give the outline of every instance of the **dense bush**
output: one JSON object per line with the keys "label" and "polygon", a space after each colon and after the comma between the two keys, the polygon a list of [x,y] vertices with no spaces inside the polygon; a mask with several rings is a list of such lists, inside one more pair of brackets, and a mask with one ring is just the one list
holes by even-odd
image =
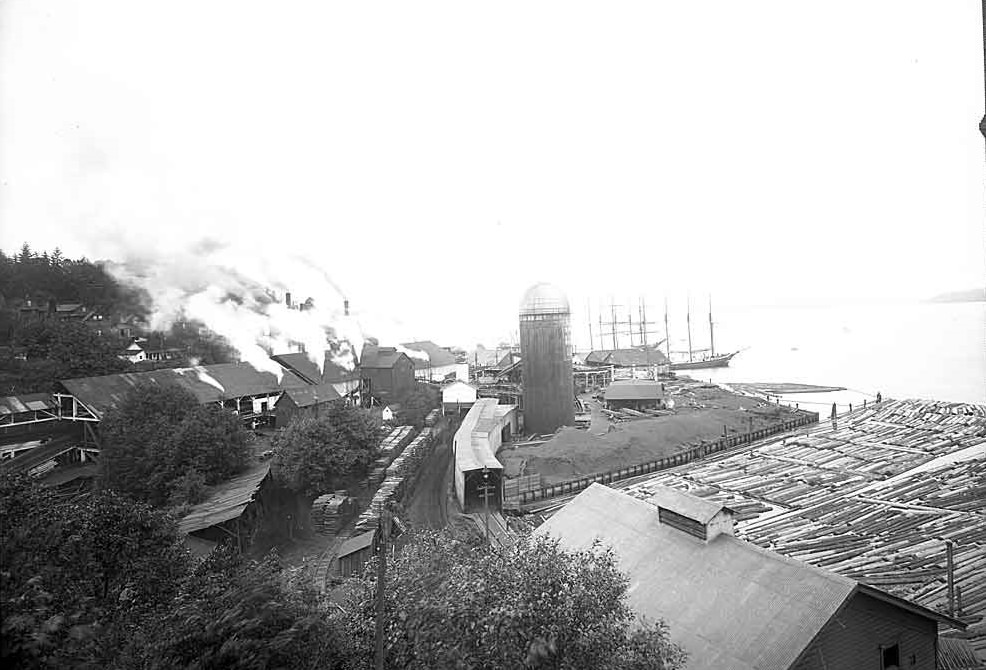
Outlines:
{"label": "dense bush", "polygon": [[[386,667],[419,668],[517,668],[528,667],[662,670],[683,667],[684,653],[670,642],[662,622],[638,622],[626,601],[628,582],[617,567],[613,552],[601,549],[574,553],[562,551],[555,540],[543,538],[525,539],[508,551],[498,552],[436,532],[423,532],[409,540],[387,571],[386,594]],[[350,631],[361,658],[372,658],[376,617],[374,569],[369,570],[350,601]]]}
{"label": "dense bush", "polygon": [[213,484],[230,478],[246,466],[250,455],[250,435],[236,415],[217,406],[200,404],[190,392],[177,386],[148,385],[135,388],[114,408],[107,412],[100,424],[101,446],[100,465],[100,482],[106,486],[154,504],[164,504],[176,489],[189,486],[187,479],[193,471],[200,474],[205,484]]}
{"label": "dense bush", "polygon": [[340,487],[353,478],[362,476],[376,457],[378,442],[377,424],[368,411],[340,403],[333,403],[321,416],[298,419],[286,428],[278,430],[273,439],[272,446],[274,452],[272,469],[275,479],[287,488],[312,498]]}

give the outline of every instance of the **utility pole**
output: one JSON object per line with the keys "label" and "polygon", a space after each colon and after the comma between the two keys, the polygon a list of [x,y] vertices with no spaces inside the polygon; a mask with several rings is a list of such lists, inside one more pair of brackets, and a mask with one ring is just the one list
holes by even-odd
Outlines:
{"label": "utility pole", "polygon": [[489,490],[490,486],[488,482],[489,474],[488,468],[484,465],[483,470],[483,488],[485,517],[485,532],[486,544],[490,545],[489,534]]}
{"label": "utility pole", "polygon": [[377,670],[384,670],[385,603],[386,558],[391,516],[389,509],[385,508],[381,511],[380,528],[381,543],[379,554],[377,582],[376,625],[375,636],[376,650],[376,662],[375,666]]}

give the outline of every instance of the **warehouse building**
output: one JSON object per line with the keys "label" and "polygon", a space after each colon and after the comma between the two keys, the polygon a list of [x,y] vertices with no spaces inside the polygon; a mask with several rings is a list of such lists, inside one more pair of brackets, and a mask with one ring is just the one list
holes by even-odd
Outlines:
{"label": "warehouse building", "polygon": [[611,383],[604,391],[604,400],[607,408],[612,410],[629,409],[640,411],[651,409],[662,409],[666,406],[663,384],[652,380],[618,380]]}
{"label": "warehouse building", "polygon": [[648,502],[598,484],[593,484],[536,530],[536,534],[556,537],[567,550],[590,550],[597,539],[615,551],[620,568],[630,577],[629,604],[641,615],[667,622],[671,639],[689,652],[688,667],[693,670],[728,668],[736,670],[821,670],[825,668],[937,668],[939,626],[963,629],[966,624],[854,580],[760,548],[733,536],[733,512],[726,507],[662,486]]}
{"label": "warehouse building", "polygon": [[384,401],[401,398],[412,391],[416,382],[413,364],[409,357],[393,347],[382,347],[371,344],[365,344],[360,357],[360,375],[370,394],[379,400]]}
{"label": "warehouse building", "polygon": [[285,427],[299,418],[316,418],[327,410],[332,403],[343,402],[342,397],[338,394],[332,384],[326,383],[315,386],[287,389],[275,403],[274,409],[277,427]]}
{"label": "warehouse building", "polygon": [[513,405],[499,405],[495,399],[479,398],[467,413],[453,439],[454,482],[457,499],[463,512],[468,513],[483,511],[488,503],[490,511],[500,511],[502,507],[502,466],[495,456],[502,443],[510,439],[517,430],[517,408]]}

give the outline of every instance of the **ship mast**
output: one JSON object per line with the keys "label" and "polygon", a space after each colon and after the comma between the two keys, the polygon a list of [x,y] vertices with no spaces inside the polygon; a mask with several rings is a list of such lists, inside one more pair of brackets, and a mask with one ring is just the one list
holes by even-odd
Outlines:
{"label": "ship mast", "polygon": [[664,304],[665,308],[664,313],[665,333],[666,337],[665,341],[668,361],[670,362],[671,358],[670,345],[670,337],[668,325],[668,317],[667,300],[665,296]]}
{"label": "ship mast", "polygon": [[688,336],[689,362],[693,362],[692,343],[690,327],[690,294],[686,298],[686,317]]}
{"label": "ship mast", "polygon": [[709,296],[709,315],[710,335],[710,339],[711,357],[715,358],[714,340],[713,323],[712,312],[711,293]]}

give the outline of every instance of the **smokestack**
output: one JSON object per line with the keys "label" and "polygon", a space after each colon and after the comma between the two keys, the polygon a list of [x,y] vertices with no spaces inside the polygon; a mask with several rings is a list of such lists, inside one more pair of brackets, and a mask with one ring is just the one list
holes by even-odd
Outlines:
{"label": "smokestack", "polygon": [[285,301],[286,305],[290,310],[291,306],[291,293],[286,291],[285,296]]}
{"label": "smokestack", "polygon": [[344,314],[345,316],[349,316],[349,303],[348,299],[344,299]]}

